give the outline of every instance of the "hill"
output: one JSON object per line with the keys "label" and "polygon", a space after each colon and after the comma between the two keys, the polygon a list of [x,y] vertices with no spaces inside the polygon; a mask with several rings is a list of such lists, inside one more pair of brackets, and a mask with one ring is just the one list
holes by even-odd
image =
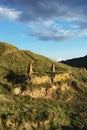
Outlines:
{"label": "hill", "polygon": [[[87,128],[87,72],[85,69],[81,68],[82,69],[71,67],[62,63],[58,63],[48,58],[34,53],[30,51],[25,50],[21,50],[9,44],[0,42],[0,130],[82,130],[86,130]],[[33,72],[31,75],[31,80],[27,79],[28,74],[27,73],[28,65],[31,61],[33,68]],[[53,63],[54,63],[56,67],[54,72],[51,71],[52,62]]]}
{"label": "hill", "polygon": [[73,67],[86,68],[87,70],[87,56],[82,57],[78,58],[77,58],[64,61],[60,62],[68,65],[69,65]]}

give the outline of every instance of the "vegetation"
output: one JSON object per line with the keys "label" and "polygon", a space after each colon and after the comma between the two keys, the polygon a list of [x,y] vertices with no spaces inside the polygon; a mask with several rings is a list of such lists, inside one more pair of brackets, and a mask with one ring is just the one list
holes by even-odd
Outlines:
{"label": "vegetation", "polygon": [[77,58],[64,61],[61,62],[68,65],[69,65],[73,67],[75,67],[86,68],[87,70],[87,56],[85,56],[83,57]]}
{"label": "vegetation", "polygon": [[[83,68],[73,68],[67,65],[50,60],[50,59],[40,55],[34,53],[29,51],[20,50],[17,48],[9,44],[0,42],[0,130],[86,130],[87,128],[87,71]],[[51,76],[55,77],[55,82],[48,82],[37,84],[35,84],[27,79],[27,68],[28,64],[31,60],[33,64],[33,72],[32,77],[37,77],[46,76],[50,77]],[[22,93],[26,91],[27,92],[33,91],[41,88],[45,88],[49,93],[49,98],[42,97],[34,98],[28,95],[23,95]],[[56,72],[52,73],[50,70],[52,62],[55,62],[56,68]],[[21,92],[17,95],[14,94],[14,89],[16,88],[21,88]],[[51,90],[54,86],[56,89]],[[50,95],[51,91],[52,90],[52,94],[51,93]]]}

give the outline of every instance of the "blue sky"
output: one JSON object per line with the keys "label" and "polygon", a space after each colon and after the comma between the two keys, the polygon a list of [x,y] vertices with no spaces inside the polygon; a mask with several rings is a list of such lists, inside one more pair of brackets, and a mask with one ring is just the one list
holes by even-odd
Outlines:
{"label": "blue sky", "polygon": [[32,51],[51,58],[58,60],[68,59],[87,55],[87,16],[86,12],[87,8],[87,0],[0,0],[0,41],[2,41],[10,43],[14,45],[23,50],[30,50]]}

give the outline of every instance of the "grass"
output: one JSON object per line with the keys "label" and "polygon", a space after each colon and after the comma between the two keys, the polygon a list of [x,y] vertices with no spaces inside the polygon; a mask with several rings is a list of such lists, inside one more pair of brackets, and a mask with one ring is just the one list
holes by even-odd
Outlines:
{"label": "grass", "polygon": [[[56,130],[65,130],[73,128],[75,130],[76,129],[82,130],[83,127],[87,128],[87,72],[85,69],[73,68],[67,65],[53,61],[48,58],[45,57],[26,50],[20,50],[17,48],[9,44],[0,42],[0,98],[0,129],[3,130]],[[53,94],[54,100],[41,98],[31,98],[30,96],[14,95],[13,92],[14,88],[21,87],[22,91],[29,89],[32,91],[35,88],[39,89],[37,88],[44,87],[51,88],[52,85],[60,87],[58,89],[54,90],[53,89]],[[51,83],[47,82],[47,83],[34,84],[27,81],[25,79],[27,76],[27,70],[28,64],[31,60],[33,64],[33,66],[34,76],[39,77],[44,76],[59,75],[57,76],[58,80],[57,79],[55,83]],[[56,67],[56,73],[52,73],[50,69],[53,62],[55,63]],[[62,91],[62,89],[61,89],[66,83],[70,89]],[[66,80],[62,80],[62,78],[64,79]]]}

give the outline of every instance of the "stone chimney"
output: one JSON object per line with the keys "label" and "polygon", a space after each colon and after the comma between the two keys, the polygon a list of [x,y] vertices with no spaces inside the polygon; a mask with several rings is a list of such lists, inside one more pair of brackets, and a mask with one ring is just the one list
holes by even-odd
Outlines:
{"label": "stone chimney", "polygon": [[33,73],[32,66],[32,62],[29,62],[28,69],[27,73],[29,74],[27,75],[31,75]]}
{"label": "stone chimney", "polygon": [[53,72],[55,72],[55,65],[56,64],[52,63],[51,70]]}

